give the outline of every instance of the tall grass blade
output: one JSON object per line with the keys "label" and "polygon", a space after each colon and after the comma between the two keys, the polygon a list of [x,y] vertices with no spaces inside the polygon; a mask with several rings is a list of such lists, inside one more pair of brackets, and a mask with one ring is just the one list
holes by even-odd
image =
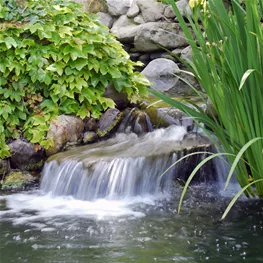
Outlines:
{"label": "tall grass blade", "polygon": [[247,79],[250,75],[251,73],[255,72],[255,69],[250,69],[246,71],[243,76],[240,83],[239,90],[241,90],[245,83]]}
{"label": "tall grass blade", "polygon": [[227,178],[225,186],[225,190],[226,189],[235,170],[242,156],[247,149],[254,143],[259,140],[263,140],[263,137],[258,137],[256,138],[255,138],[251,140],[243,146],[236,156],[236,157],[232,165],[228,175]]}
{"label": "tall grass blade", "polygon": [[225,219],[225,218],[233,206],[236,202],[237,200],[247,189],[248,188],[253,185],[259,182],[263,181],[263,177],[262,179],[259,179],[248,184],[244,187],[236,194],[227,207],[224,212],[221,218],[221,220]]}
{"label": "tall grass blade", "polygon": [[209,156],[207,157],[199,163],[191,173],[186,182],[182,193],[180,197],[180,199],[178,207],[178,214],[179,214],[181,209],[183,200],[186,193],[189,185],[191,182],[193,178],[197,172],[205,163],[214,158],[222,156],[226,156],[230,154],[227,153],[216,153]]}

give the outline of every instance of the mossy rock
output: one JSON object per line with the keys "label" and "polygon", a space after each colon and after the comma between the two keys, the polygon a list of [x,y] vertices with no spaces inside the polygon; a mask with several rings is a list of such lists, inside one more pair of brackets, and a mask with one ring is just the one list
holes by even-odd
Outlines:
{"label": "mossy rock", "polygon": [[27,186],[31,185],[35,182],[35,178],[30,174],[28,173],[24,173],[21,171],[11,171],[4,179],[1,187],[3,191],[4,190],[23,190],[27,188]]}
{"label": "mossy rock", "polygon": [[123,113],[116,109],[112,108],[110,109],[108,109],[101,117],[99,121],[98,126],[97,132],[96,132],[99,137],[104,137],[108,136],[115,130],[122,119],[123,117]]}
{"label": "mossy rock", "polygon": [[73,0],[76,2],[82,4],[85,11],[89,13],[97,13],[103,11],[101,12],[107,11],[108,8],[105,0]]}
{"label": "mossy rock", "polygon": [[0,179],[1,177],[1,176],[5,175],[9,170],[10,169],[10,165],[8,159],[0,159]]}

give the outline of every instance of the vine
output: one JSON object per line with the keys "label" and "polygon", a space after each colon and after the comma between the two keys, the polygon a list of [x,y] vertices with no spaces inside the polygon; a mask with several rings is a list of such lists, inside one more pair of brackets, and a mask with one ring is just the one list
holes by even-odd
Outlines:
{"label": "vine", "polygon": [[128,55],[123,49],[121,44],[110,34],[108,29],[99,23],[97,16],[85,13],[78,3],[61,0],[30,0],[26,1],[12,0],[6,1],[0,0],[0,133],[0,159],[9,156],[9,148],[6,143],[8,139],[23,137],[33,143],[37,143],[47,149],[53,144],[52,140],[46,138],[51,118],[55,118],[60,114],[73,114],[82,118],[89,116],[96,118],[109,107],[114,107],[114,103],[111,99],[103,97],[106,86],[111,82],[117,91],[126,93],[130,97],[135,94],[147,94],[146,87],[149,83],[144,77],[134,70],[134,66],[139,65],[130,60]]}

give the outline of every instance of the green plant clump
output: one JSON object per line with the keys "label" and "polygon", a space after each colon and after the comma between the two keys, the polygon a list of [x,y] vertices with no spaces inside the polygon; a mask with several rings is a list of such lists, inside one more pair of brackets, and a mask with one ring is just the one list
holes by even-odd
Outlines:
{"label": "green plant clump", "polygon": [[[158,96],[187,113],[198,121],[204,123],[210,130],[218,139],[218,145],[221,153],[213,156],[225,155],[232,164],[227,180],[226,187],[231,177],[234,173],[237,179],[246,195],[263,197],[263,123],[262,119],[263,113],[263,34],[262,26],[263,16],[263,0],[246,0],[242,1],[232,0],[230,5],[227,9],[222,0],[192,0],[188,3],[192,6],[192,17],[188,17],[191,30],[180,13],[173,0],[170,0],[182,28],[193,50],[193,61],[188,61],[188,66],[193,73],[208,96],[211,104],[208,104],[208,114],[195,104],[193,109],[182,103],[155,93]],[[202,100],[207,102],[202,93],[196,90]],[[213,114],[214,110],[218,115]],[[253,182],[256,188],[252,187]]]}
{"label": "green plant clump", "polygon": [[50,147],[53,142],[45,137],[51,120],[60,114],[73,114],[82,118],[89,116],[98,118],[103,111],[110,107],[114,107],[114,102],[110,99],[103,96],[105,89],[110,82],[117,91],[126,93],[130,99],[133,94],[145,94],[148,81],[141,75],[134,71],[134,66],[139,64],[133,63],[118,41],[110,34],[108,29],[99,23],[97,16],[86,14],[78,3],[61,0],[30,0],[26,1],[20,0],[0,0],[0,133],[0,159],[9,156],[9,148],[6,144],[7,139],[24,137],[33,143],[38,143],[46,148]]}

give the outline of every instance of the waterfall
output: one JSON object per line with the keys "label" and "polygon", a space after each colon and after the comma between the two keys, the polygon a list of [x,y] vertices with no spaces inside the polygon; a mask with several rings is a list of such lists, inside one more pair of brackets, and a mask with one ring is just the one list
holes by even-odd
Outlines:
{"label": "waterfall", "polygon": [[64,161],[59,165],[55,160],[47,164],[44,170],[44,176],[41,185],[41,190],[45,192],[50,192],[54,195],[69,195],[82,200],[95,200],[100,198],[115,199],[137,196],[141,196],[145,194],[156,194],[160,191],[164,191],[168,190],[172,182],[172,176],[175,168],[171,169],[162,177],[160,176],[170,165],[176,161],[176,153],[158,158],[147,158],[143,157],[131,158],[117,158],[110,161],[100,161],[86,169],[81,162],[73,161],[69,159]]}
{"label": "waterfall", "polygon": [[[96,144],[79,147],[67,152],[58,154],[48,160],[44,168],[42,177],[40,190],[44,193],[49,193],[55,196],[71,196],[77,199],[90,201],[102,198],[112,200],[147,195],[156,195],[162,192],[168,192],[173,183],[176,175],[183,174],[184,167],[182,165],[173,167],[161,177],[162,173],[176,161],[183,154],[187,154],[187,149],[192,149],[193,143],[193,139],[190,140],[190,146],[184,138],[187,133],[185,127],[177,126],[171,126],[165,129],[159,129],[141,136],[134,134],[118,134],[116,137]],[[199,146],[200,142],[194,142]],[[176,170],[180,167],[180,171]]]}

